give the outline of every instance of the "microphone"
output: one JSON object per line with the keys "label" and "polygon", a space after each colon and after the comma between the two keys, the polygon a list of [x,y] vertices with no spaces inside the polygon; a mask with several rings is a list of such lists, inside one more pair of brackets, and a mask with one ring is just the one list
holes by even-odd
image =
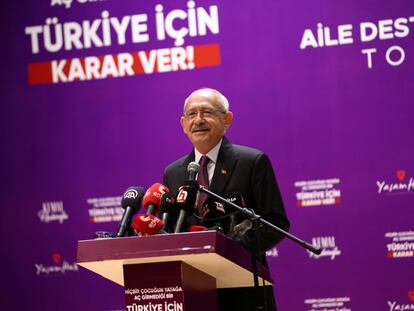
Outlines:
{"label": "microphone", "polygon": [[[245,202],[241,192],[237,191],[228,191],[224,196],[224,198],[228,201],[233,203],[243,208],[245,207]],[[229,228],[228,232],[233,232],[236,222],[236,217],[235,212],[238,212],[236,211],[230,207],[231,212],[230,215],[230,219]]]}
{"label": "microphone", "polygon": [[[216,201],[213,197],[209,197],[205,202],[203,206],[203,214],[202,212],[203,217],[213,218],[231,214],[238,211],[233,208],[227,204]],[[242,195],[239,191],[228,191],[223,194],[223,198],[227,201],[235,204],[241,207],[245,207],[244,199]]]}
{"label": "microphone", "polygon": [[208,198],[204,203],[202,209],[202,218],[216,218],[224,216],[226,213],[225,209],[222,203],[214,201],[214,199],[212,198]]}
{"label": "microphone", "polygon": [[208,227],[209,229],[214,230],[221,232],[224,232],[221,222],[221,221],[226,214],[226,212],[222,203],[214,201],[214,199],[212,198],[208,198],[203,205],[202,210],[202,224]]}
{"label": "microphone", "polygon": [[200,166],[197,162],[193,161],[189,163],[187,167],[187,170],[189,174],[189,180],[195,180],[197,173],[199,172]]}
{"label": "microphone", "polygon": [[252,227],[253,225],[251,220],[247,219],[246,219],[234,227],[233,232],[236,237],[241,237],[245,235]]}
{"label": "microphone", "polygon": [[124,193],[121,201],[121,205],[124,210],[116,236],[121,237],[125,236],[126,231],[130,228],[131,220],[132,216],[139,210],[142,200],[144,193],[144,189],[141,187],[129,187]]}
{"label": "microphone", "polygon": [[137,233],[139,233],[144,236],[153,235],[157,234],[158,233],[166,233],[165,231],[161,229],[163,225],[163,221],[153,215],[149,214],[144,214],[146,215],[141,214],[136,217],[135,218],[132,224],[132,226]]}
{"label": "microphone", "polygon": [[167,187],[160,183],[155,183],[147,190],[144,196],[143,201],[143,206],[146,211],[146,214],[156,215],[159,212],[161,199],[164,193],[170,191]]}
{"label": "microphone", "polygon": [[176,205],[179,209],[179,214],[174,231],[175,234],[181,231],[185,218],[187,214],[193,212],[195,208],[195,204],[197,196],[197,193],[199,186],[198,182],[194,180],[188,180],[179,188],[176,200]]}
{"label": "microphone", "polygon": [[169,232],[170,222],[170,217],[173,218],[177,217],[178,211],[175,207],[176,194],[174,194],[170,192],[165,192],[167,193],[164,193],[161,199],[160,208],[161,218],[164,224],[162,228],[164,230],[168,232]]}
{"label": "microphone", "polygon": [[[214,199],[210,197],[208,198],[203,206],[202,215],[203,224],[209,227],[215,226],[211,229],[218,229],[221,231],[229,232],[233,232],[235,224],[235,215],[237,212],[231,207],[225,204],[218,202]],[[239,191],[227,191],[223,196],[223,198],[230,202],[234,203],[242,207],[245,206],[243,197]]]}

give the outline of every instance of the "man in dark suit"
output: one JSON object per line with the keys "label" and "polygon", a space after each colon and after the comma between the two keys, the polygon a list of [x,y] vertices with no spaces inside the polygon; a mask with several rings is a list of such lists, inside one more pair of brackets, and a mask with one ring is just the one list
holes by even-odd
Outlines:
{"label": "man in dark suit", "polygon": [[[193,151],[169,165],[164,171],[164,184],[173,191],[177,190],[188,177],[187,167],[190,162],[195,161],[201,164],[198,180],[201,184],[203,179],[209,189],[217,194],[222,195],[229,191],[238,191],[242,194],[246,207],[250,208],[267,220],[285,230],[289,230],[289,222],[286,216],[281,196],[269,158],[259,150],[243,146],[231,144],[224,135],[231,125],[233,118],[233,114],[229,109],[228,101],[221,93],[213,89],[203,88],[193,92],[185,101],[183,115],[180,120],[184,133],[188,136],[194,147]],[[219,290],[218,295],[220,310],[255,310],[255,292],[253,288],[241,288],[237,289]],[[266,266],[265,251],[271,248],[283,238],[280,234],[265,228],[256,231],[251,229],[246,235],[236,239],[251,252],[255,233],[257,238],[257,244],[255,248],[261,262]],[[262,298],[267,301],[268,310],[276,310],[274,303],[272,288],[268,287]],[[235,222],[240,222],[244,219],[239,215]],[[202,196],[199,200],[205,200]]]}

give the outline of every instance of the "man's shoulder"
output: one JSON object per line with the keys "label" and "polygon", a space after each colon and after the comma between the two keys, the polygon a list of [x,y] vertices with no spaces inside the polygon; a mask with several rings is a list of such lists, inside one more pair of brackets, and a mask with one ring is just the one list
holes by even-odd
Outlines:
{"label": "man's shoulder", "polygon": [[234,157],[237,158],[256,158],[265,155],[264,152],[256,148],[251,147],[243,145],[233,144],[229,144],[227,150],[230,152],[232,152]]}
{"label": "man's shoulder", "polygon": [[165,172],[168,172],[176,169],[180,167],[185,166],[185,164],[188,160],[189,154],[185,155],[171,163],[165,168]]}

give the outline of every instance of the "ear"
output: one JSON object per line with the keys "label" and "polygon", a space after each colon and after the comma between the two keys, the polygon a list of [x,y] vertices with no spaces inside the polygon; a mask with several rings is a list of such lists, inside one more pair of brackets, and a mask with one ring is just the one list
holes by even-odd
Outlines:
{"label": "ear", "polygon": [[224,124],[225,130],[228,130],[233,120],[233,113],[231,111],[227,111],[225,114],[224,119]]}
{"label": "ear", "polygon": [[182,128],[184,133],[187,134],[187,130],[186,129],[187,125],[187,121],[184,116],[181,116],[180,121]]}

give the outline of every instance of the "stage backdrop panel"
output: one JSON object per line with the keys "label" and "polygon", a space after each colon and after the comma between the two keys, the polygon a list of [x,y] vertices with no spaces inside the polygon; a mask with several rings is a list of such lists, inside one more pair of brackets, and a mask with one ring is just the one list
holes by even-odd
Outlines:
{"label": "stage backdrop panel", "polygon": [[414,236],[413,213],[414,191],[413,132],[414,4],[406,0],[374,2],[353,0],[342,3],[323,0],[313,1],[223,1],[44,0],[23,2],[11,1],[2,4],[1,92],[2,218],[4,276],[2,286],[2,309],[29,310],[124,310],[123,289],[75,265],[77,240],[93,238],[94,231],[102,230],[115,231],[122,214],[119,198],[129,185],[147,187],[162,180],[163,169],[171,162],[192,149],[179,124],[184,100],[193,89],[206,86],[216,88],[228,97],[235,120],[227,135],[232,142],[259,148],[268,154],[274,167],[294,233],[323,249],[322,256],[314,256],[287,239],[267,253],[280,311],[414,310]]}

